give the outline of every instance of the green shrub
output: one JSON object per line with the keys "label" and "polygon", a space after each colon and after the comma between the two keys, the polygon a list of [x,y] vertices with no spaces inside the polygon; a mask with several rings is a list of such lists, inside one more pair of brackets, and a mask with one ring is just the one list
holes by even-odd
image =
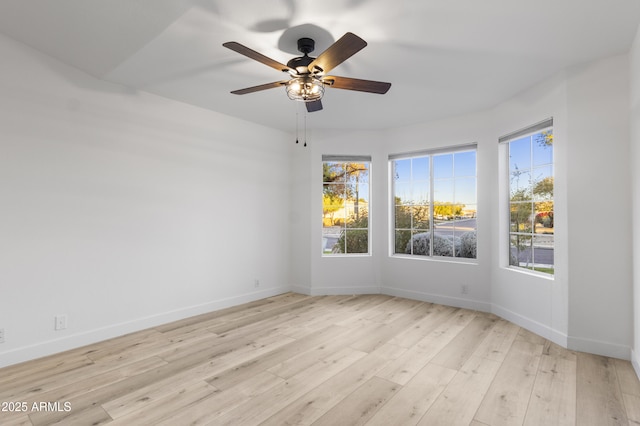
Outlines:
{"label": "green shrub", "polygon": [[[476,231],[470,231],[461,235],[460,237],[447,235],[445,236],[434,234],[433,239],[433,256],[453,257],[476,258],[477,248],[476,235]],[[406,254],[422,255],[426,256],[430,255],[430,232],[414,234],[410,241],[406,244],[405,251]]]}

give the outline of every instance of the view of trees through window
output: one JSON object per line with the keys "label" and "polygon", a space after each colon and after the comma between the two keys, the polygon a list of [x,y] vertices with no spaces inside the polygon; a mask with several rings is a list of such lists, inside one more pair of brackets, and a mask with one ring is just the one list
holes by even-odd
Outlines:
{"label": "view of trees through window", "polygon": [[476,148],[453,152],[424,154],[392,160],[393,192],[394,254],[472,258],[476,258],[476,219],[477,215],[476,186]]}
{"label": "view of trees through window", "polygon": [[369,254],[369,203],[370,197],[369,182],[370,162],[328,161],[323,161],[323,254],[327,255],[336,254]]}
{"label": "view of trees through window", "polygon": [[[477,259],[477,184],[476,145],[462,148],[424,152],[413,155],[390,156],[392,179],[392,198],[393,254]],[[508,145],[509,201],[509,265],[554,275],[554,162],[552,121],[531,128],[500,139]],[[358,157],[333,159],[323,157],[323,254],[370,254],[369,216],[370,198],[370,157]]]}
{"label": "view of trees through window", "polygon": [[550,274],[554,274],[554,186],[553,163],[553,133],[551,128],[529,135],[508,141],[509,153],[509,184],[510,230],[509,264],[515,266]]}

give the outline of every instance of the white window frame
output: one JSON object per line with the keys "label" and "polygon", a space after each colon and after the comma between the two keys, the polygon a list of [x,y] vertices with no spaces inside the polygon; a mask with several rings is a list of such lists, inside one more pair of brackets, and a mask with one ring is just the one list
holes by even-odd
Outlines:
{"label": "white window frame", "polygon": [[[533,238],[538,236],[535,231],[535,218],[532,219],[534,223],[530,232],[514,232],[511,228],[511,188],[510,151],[510,143],[531,136],[550,130],[553,135],[553,119],[552,117],[514,132],[501,136],[498,141],[505,148],[502,150],[504,157],[504,167],[501,172],[504,175],[500,177],[505,183],[505,188],[503,202],[505,206],[505,220],[501,222],[501,227],[506,230],[505,234],[505,239],[503,243],[506,248],[505,253],[505,258],[501,263],[508,269],[522,273],[531,274],[545,278],[554,279],[556,266],[555,261],[556,238],[554,222],[554,231],[552,235],[553,242],[552,247],[554,251],[553,255],[554,257],[552,266],[553,272],[546,272],[534,269],[537,268],[541,269],[545,266],[536,266],[535,257],[535,251],[532,255],[533,261],[531,266],[522,266],[512,264],[511,241],[512,235],[520,235]],[[555,148],[552,144],[551,178],[555,176]],[[553,203],[553,210],[555,214],[555,190],[550,199],[546,200]],[[528,170],[535,170],[532,158]],[[532,194],[532,204],[536,204]]]}
{"label": "white window frame", "polygon": [[[341,252],[339,253],[327,252],[324,230],[325,231],[324,222],[322,228],[322,248],[321,252],[323,257],[363,257],[371,256],[372,248],[372,207],[372,160],[370,155],[322,155],[322,160],[323,168],[325,163],[366,163],[368,168],[368,176],[367,181],[368,191],[367,195],[368,199],[367,214],[367,228],[348,228],[346,222],[341,229],[341,233],[349,230],[354,231],[367,229],[367,252]],[[323,198],[324,196],[324,178],[323,180]],[[348,250],[348,246],[345,248]],[[324,211],[324,202],[323,209]],[[323,218],[324,221],[324,213]]]}
{"label": "white window frame", "polygon": [[[476,213],[475,218],[477,221],[477,181],[478,177],[477,164],[477,143],[458,145],[435,149],[417,151],[406,153],[389,155],[389,186],[390,190],[389,229],[390,240],[389,247],[389,256],[400,258],[419,259],[478,264],[477,253],[475,257],[445,256],[433,255],[435,227],[431,225],[434,224],[434,210],[435,206],[434,199],[434,178],[433,157],[442,154],[453,154],[471,151],[475,152],[476,156],[475,175],[476,183],[475,192],[476,196],[475,201]],[[396,222],[395,218],[396,212],[396,205],[395,198],[396,194],[395,183],[395,175],[394,164],[395,160],[420,158],[422,157],[429,157],[429,199],[428,203],[429,213],[429,255],[422,255],[410,253],[396,253]],[[476,254],[477,252],[477,225],[476,227]],[[411,232],[419,229],[412,226]]]}

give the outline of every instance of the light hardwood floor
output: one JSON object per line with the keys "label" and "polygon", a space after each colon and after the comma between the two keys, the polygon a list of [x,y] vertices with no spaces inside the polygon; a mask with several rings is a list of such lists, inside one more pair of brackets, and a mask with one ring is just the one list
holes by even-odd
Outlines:
{"label": "light hardwood floor", "polygon": [[566,350],[494,315],[383,295],[311,297],[290,293],[188,319],[0,370],[0,401],[6,411],[0,413],[0,425],[178,425],[199,424],[222,425],[421,425],[640,425],[640,384],[629,362]]}

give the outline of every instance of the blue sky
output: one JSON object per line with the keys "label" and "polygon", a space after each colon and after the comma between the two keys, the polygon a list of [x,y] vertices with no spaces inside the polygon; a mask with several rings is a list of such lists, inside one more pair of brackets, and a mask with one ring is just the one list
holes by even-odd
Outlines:
{"label": "blue sky", "polygon": [[[460,203],[475,209],[476,199],[476,150],[452,153],[433,155],[434,181],[434,201]],[[395,194],[401,198],[403,202],[409,202],[416,203],[429,201],[429,156],[400,159],[394,161],[394,178]]]}
{"label": "blue sky", "polygon": [[532,135],[527,136],[514,140],[509,143],[509,167],[512,192],[521,189],[526,189],[533,183],[538,182],[545,178],[553,176],[553,148],[537,142],[542,137],[540,132]]}

